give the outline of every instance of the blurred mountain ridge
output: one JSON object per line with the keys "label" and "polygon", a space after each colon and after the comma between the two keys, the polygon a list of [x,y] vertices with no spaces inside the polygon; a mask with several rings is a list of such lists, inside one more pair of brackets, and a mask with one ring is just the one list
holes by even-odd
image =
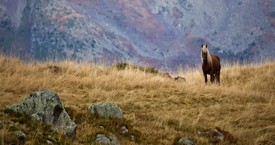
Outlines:
{"label": "blurred mountain ridge", "polygon": [[184,65],[195,65],[200,63],[200,48],[201,44],[209,44],[211,52],[220,55],[223,60],[245,60],[258,61],[263,59],[274,58],[275,52],[275,8],[275,2],[271,0],[233,0],[229,1],[225,0],[197,0],[197,1],[185,0],[71,0],[0,0],[0,50],[2,53],[15,55],[25,59],[52,60],[72,59],[78,61],[85,61],[97,63],[105,63],[110,64],[123,61],[135,63],[144,63],[152,66],[174,68]]}

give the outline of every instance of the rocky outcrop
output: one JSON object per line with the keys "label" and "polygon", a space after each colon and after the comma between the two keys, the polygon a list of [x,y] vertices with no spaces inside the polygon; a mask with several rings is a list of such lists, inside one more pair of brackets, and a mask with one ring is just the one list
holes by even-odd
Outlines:
{"label": "rocky outcrop", "polygon": [[123,112],[121,108],[116,104],[110,103],[100,103],[96,104],[92,104],[88,106],[89,109],[91,113],[97,115],[101,117],[111,118],[118,119],[123,119]]}
{"label": "rocky outcrop", "polygon": [[76,125],[70,118],[68,114],[62,105],[62,104],[59,97],[56,93],[51,90],[45,90],[41,91],[35,92],[26,97],[22,102],[8,106],[6,107],[16,112],[22,113],[26,114],[31,117],[32,120],[39,121],[52,125],[52,129],[55,131],[60,131],[69,137],[74,138],[76,134]]}

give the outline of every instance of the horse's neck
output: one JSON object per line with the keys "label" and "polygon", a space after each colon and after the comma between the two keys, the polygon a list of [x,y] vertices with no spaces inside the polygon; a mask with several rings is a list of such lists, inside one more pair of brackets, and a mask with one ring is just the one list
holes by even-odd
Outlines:
{"label": "horse's neck", "polygon": [[210,55],[208,51],[206,62],[209,66],[213,67],[213,64],[211,55]]}

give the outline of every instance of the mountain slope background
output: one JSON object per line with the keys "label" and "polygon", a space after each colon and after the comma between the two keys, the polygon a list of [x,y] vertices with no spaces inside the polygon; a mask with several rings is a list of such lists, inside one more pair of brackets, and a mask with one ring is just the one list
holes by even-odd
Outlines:
{"label": "mountain slope background", "polygon": [[25,59],[50,60],[57,60],[70,59],[78,61],[84,61],[109,64],[115,62],[126,61],[134,63],[143,63],[158,67],[163,67],[176,68],[181,65],[197,65],[200,61],[199,53],[201,44],[207,43],[213,53],[219,54],[223,60],[258,61],[263,59],[274,58],[275,52],[275,9],[274,11],[275,3],[273,0],[233,0],[229,1],[225,0],[218,1],[214,0],[199,0],[197,1],[185,0],[97,0],[6,0],[0,0],[0,50],[6,54],[18,56]]}

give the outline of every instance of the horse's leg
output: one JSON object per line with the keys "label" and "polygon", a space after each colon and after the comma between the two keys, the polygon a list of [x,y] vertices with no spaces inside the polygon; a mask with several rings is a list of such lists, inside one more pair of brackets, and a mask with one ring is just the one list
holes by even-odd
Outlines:
{"label": "horse's leg", "polygon": [[205,82],[206,85],[207,83],[208,80],[207,79],[207,73],[204,72]]}
{"label": "horse's leg", "polygon": [[214,81],[214,74],[212,74],[210,80],[212,84]]}
{"label": "horse's leg", "polygon": [[212,74],[214,75],[213,82],[214,83],[218,82],[217,81],[217,74],[216,73]]}
{"label": "horse's leg", "polygon": [[210,79],[211,83],[213,83],[215,78],[213,71],[210,73]]}

